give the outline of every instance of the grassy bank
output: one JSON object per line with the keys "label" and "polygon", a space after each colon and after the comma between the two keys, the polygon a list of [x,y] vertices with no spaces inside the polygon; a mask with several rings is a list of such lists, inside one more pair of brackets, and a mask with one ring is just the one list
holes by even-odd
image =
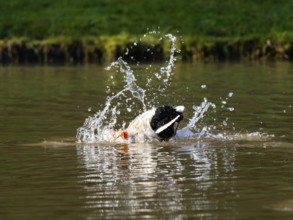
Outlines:
{"label": "grassy bank", "polygon": [[[11,0],[1,2],[0,25],[0,62],[101,62],[111,60],[124,53],[125,49],[149,30],[158,30],[162,33],[172,33],[182,37],[178,45],[182,49],[181,60],[212,59],[220,60],[233,59],[248,59],[271,58],[292,60],[293,28],[293,1],[277,0],[268,0],[264,1],[258,0],[229,0],[225,1],[213,0],[206,1],[200,0],[174,0],[170,1],[160,0],[142,0],[138,1],[128,0],[100,0],[96,1],[88,0],[61,0],[57,1],[45,0]],[[151,47],[159,60],[163,59],[168,50],[163,43],[156,43],[147,41],[141,43],[140,47],[135,50],[134,54],[139,54],[141,60],[147,55],[142,49]]]}

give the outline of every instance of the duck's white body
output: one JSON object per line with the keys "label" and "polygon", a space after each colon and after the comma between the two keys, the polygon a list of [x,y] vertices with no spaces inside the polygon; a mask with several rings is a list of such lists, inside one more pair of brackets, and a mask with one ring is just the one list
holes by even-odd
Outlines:
{"label": "duck's white body", "polygon": [[[172,106],[163,106],[158,108],[154,108],[143,113],[139,115],[131,122],[126,130],[128,137],[129,142],[144,142],[150,140],[169,140],[173,136],[175,136],[178,124],[183,118],[182,114],[184,110],[184,106],[170,107]],[[174,124],[177,124],[176,128],[174,128]]]}
{"label": "duck's white body", "polygon": [[139,115],[132,121],[130,123],[126,130],[127,134],[128,132],[128,137],[131,142],[138,142],[155,139],[157,138],[157,136],[155,132],[151,127],[150,123],[152,119],[155,114],[156,109],[154,108],[152,109],[147,111]]}
{"label": "duck's white body", "polygon": [[120,142],[120,141],[125,142],[125,141],[130,142],[144,142],[152,140],[167,141],[176,135],[176,133],[179,123],[183,118],[182,114],[184,110],[184,106],[179,106],[175,107],[169,106],[163,106],[151,109],[139,115],[133,120],[130,123],[126,130],[119,130],[112,133],[112,137],[115,141]]}

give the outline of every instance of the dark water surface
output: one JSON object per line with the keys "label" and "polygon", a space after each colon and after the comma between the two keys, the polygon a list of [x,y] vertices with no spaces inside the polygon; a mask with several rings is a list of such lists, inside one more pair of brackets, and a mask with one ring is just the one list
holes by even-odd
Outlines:
{"label": "dark water surface", "polygon": [[[105,101],[105,90],[109,83],[107,74],[102,67],[94,66],[62,66],[58,67],[40,66],[0,66],[0,219],[140,219],[144,218],[157,219],[293,219],[293,65],[289,63],[234,63],[212,64],[196,63],[194,64],[176,64],[175,74],[166,96],[159,97],[159,104],[182,104],[186,106],[185,125],[193,115],[192,106],[200,104],[205,97],[216,105],[216,109],[208,112],[198,124],[200,128],[215,125],[214,133],[228,135],[231,140],[209,139],[124,145],[112,144],[75,144],[76,129],[82,125],[86,117],[99,110]],[[136,73],[143,75],[148,66],[134,67]],[[120,115],[127,121],[131,120],[136,112]],[[120,86],[121,82],[117,81],[115,85]],[[227,96],[232,91],[233,97]]]}

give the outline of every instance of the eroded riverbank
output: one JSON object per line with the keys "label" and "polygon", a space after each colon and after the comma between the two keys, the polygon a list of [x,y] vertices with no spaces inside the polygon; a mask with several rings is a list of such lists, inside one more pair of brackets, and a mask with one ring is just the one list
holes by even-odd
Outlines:
{"label": "eroded riverbank", "polygon": [[[69,39],[61,39],[37,41],[24,39],[19,40],[0,40],[0,63],[5,64],[9,63],[16,64],[30,63],[51,64],[62,63],[97,63],[101,64],[106,62],[110,62],[117,59],[118,57],[123,56],[125,60],[136,62],[152,61],[159,62],[164,60],[169,54],[169,42],[163,39],[159,40],[152,38],[143,38],[124,36],[117,36],[115,37],[101,37],[83,40]],[[181,37],[177,42],[177,48],[181,49],[177,56],[177,60],[186,61],[195,61],[199,60],[218,61],[259,60],[284,60],[293,61],[293,42],[281,42],[269,39],[265,40],[254,38],[243,40],[232,40],[234,41],[220,40],[203,41],[190,37]]]}

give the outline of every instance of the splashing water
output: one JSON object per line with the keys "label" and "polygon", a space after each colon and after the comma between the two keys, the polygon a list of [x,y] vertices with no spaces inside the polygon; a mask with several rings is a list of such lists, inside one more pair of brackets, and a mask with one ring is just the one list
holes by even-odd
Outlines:
{"label": "splashing water", "polygon": [[205,97],[203,101],[199,106],[194,105],[193,108],[194,111],[193,116],[190,120],[189,118],[189,123],[183,128],[177,131],[176,137],[182,139],[191,139],[205,137],[211,136],[211,133],[209,132],[210,128],[209,126],[205,126],[199,130],[199,128],[195,126],[197,122],[204,118],[204,115],[208,110],[211,106],[214,110],[216,107],[215,103],[209,102]]}
{"label": "splashing water", "polygon": [[[147,111],[147,107],[152,107],[150,100],[146,106],[146,90],[140,87],[136,82],[137,81],[135,75],[133,71],[126,61],[124,61],[122,57],[119,57],[118,60],[110,64],[105,70],[108,71],[112,69],[112,68],[116,68],[120,73],[124,75],[124,81],[125,85],[122,90],[111,96],[107,97],[103,110],[99,111],[94,115],[87,118],[84,123],[83,126],[78,129],[76,137],[77,138],[77,142],[92,143],[103,141],[110,141],[114,140],[112,132],[115,128],[117,121],[117,117],[119,114],[119,110],[116,109],[122,104],[116,102],[114,106],[114,100],[116,100],[122,96],[127,97],[126,93],[130,93],[131,97],[125,100],[128,102],[134,99],[138,100],[143,106],[143,111]],[[161,68],[159,72],[154,74],[157,79],[161,79],[162,83],[160,89],[160,93],[164,92],[169,85],[174,65],[176,59],[174,54],[178,51],[175,46],[176,39],[177,38],[170,34],[164,35],[171,43],[170,56],[168,62],[166,66]],[[132,111],[131,105],[127,109],[128,113]],[[125,55],[129,54],[129,49],[126,49]],[[125,126],[125,123],[123,123],[122,130]],[[146,85],[150,87],[150,83]],[[150,33],[153,34],[154,32]]]}
{"label": "splashing water", "polygon": [[[98,112],[93,116],[89,116],[85,121],[83,127],[79,128],[77,134],[77,138],[78,142],[82,142],[91,143],[99,141],[107,140],[111,139],[111,134],[107,131],[114,130],[117,120],[117,106],[112,106],[112,101],[116,99],[121,96],[124,96],[127,91],[131,92],[132,96],[140,101],[143,105],[143,109],[145,110],[144,97],[145,99],[145,90],[140,87],[136,84],[136,79],[131,69],[125,61],[124,62],[120,56],[117,61],[112,63],[106,70],[110,70],[111,68],[115,67],[119,68],[120,72],[124,74],[124,81],[126,84],[123,89],[111,97],[107,97],[104,109]],[[108,120],[107,114],[111,114],[110,120]]]}
{"label": "splashing water", "polygon": [[[76,138],[78,143],[93,143],[107,141],[117,141],[113,134],[117,126],[118,116],[121,114],[119,109],[123,104],[127,103],[127,107],[124,109],[128,112],[132,112],[133,108],[140,109],[135,104],[134,100],[138,101],[138,104],[142,106],[142,112],[152,108],[157,104],[154,97],[161,97],[170,85],[176,60],[175,53],[180,51],[175,48],[176,38],[172,35],[167,33],[164,37],[170,41],[170,55],[166,66],[160,68],[158,72],[152,73],[153,78],[148,78],[144,88],[140,87],[137,83],[134,71],[131,68],[129,64],[120,57],[114,62],[109,65],[105,70],[108,71],[115,69],[119,74],[123,74],[123,79],[124,85],[121,91],[108,95],[103,109],[86,119],[82,127],[78,128]],[[206,118],[205,115],[211,108],[215,113],[216,105],[204,98],[200,105],[193,105],[193,116],[189,120],[186,126],[179,130],[177,130],[176,139],[198,139],[203,137],[205,138],[228,139],[237,139],[237,137],[241,137],[242,134],[236,134],[229,136],[224,133],[217,133],[216,135],[214,131],[217,126],[206,123],[202,126],[199,126],[198,123]],[[235,94],[230,91],[225,99],[220,98],[220,106],[223,111],[233,112],[235,108],[227,106],[228,100]],[[221,124],[222,127],[227,127],[229,118],[225,117]],[[151,86],[154,80],[158,81],[159,87]],[[261,137],[264,135],[253,133],[253,137]],[[120,131],[124,130],[126,123],[123,121],[122,126]],[[146,93],[151,93],[151,97],[149,100]],[[126,55],[130,52],[127,47],[125,54]],[[206,89],[207,85],[202,85],[201,88]],[[108,85],[108,87],[108,94],[112,93]],[[119,101],[122,96],[124,98],[123,102]],[[155,32],[151,32],[148,34],[155,34]],[[113,76],[109,77],[112,81]],[[157,89],[157,91],[152,91],[153,89]],[[252,135],[247,134],[249,138]],[[161,37],[159,40],[164,40]]]}

